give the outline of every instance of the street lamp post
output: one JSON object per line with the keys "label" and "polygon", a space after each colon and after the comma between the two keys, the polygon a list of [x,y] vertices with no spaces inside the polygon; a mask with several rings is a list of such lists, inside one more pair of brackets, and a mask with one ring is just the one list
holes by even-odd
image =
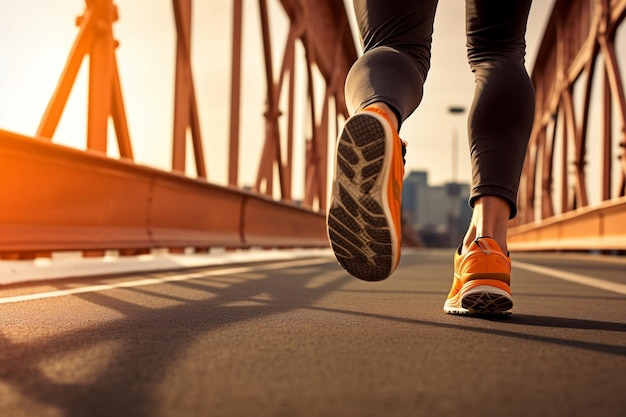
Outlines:
{"label": "street lamp post", "polygon": [[[458,236],[460,212],[459,211],[459,200],[460,188],[458,184],[457,172],[458,170],[458,143],[459,139],[458,128],[454,123],[452,130],[452,150],[451,161],[452,167],[451,171],[452,177],[447,192],[450,199],[450,210],[448,216],[448,223],[450,243],[451,246],[455,246],[458,242],[459,236]],[[460,115],[465,113],[465,108],[461,106],[450,106],[448,110],[451,115]]]}
{"label": "street lamp post", "polygon": [[[455,123],[453,126],[452,137],[452,175],[451,182],[456,184],[458,177],[457,179],[458,163],[458,128]],[[465,113],[465,107],[459,106],[449,106],[449,113],[453,115],[460,115]]]}

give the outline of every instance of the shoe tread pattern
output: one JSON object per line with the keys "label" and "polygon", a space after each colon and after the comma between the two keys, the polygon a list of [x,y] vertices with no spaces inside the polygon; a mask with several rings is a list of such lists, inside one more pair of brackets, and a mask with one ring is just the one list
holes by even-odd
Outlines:
{"label": "shoe tread pattern", "polygon": [[461,302],[463,308],[469,310],[470,313],[475,314],[509,314],[513,306],[513,301],[508,297],[501,294],[488,292],[479,292],[477,293],[469,294],[464,297]]}
{"label": "shoe tread pattern", "polygon": [[385,155],[385,130],[376,118],[365,116],[349,118],[339,139],[337,150],[337,168],[328,220],[329,236],[333,250],[340,265],[355,277],[368,281],[377,281],[387,278],[391,272],[392,264],[392,254],[391,227],[385,215],[382,204],[383,194],[383,183],[379,181]]}

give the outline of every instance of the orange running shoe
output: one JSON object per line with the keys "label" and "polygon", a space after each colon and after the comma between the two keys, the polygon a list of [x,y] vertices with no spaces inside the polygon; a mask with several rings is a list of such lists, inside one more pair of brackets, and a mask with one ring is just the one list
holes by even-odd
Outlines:
{"label": "orange running shoe", "polygon": [[454,260],[454,275],[452,288],[444,305],[444,312],[455,314],[510,314],[513,303],[510,287],[511,259],[504,254],[494,239],[487,237],[479,237],[471,245],[468,252],[462,255],[460,254],[461,248],[456,252]]}
{"label": "orange running shoe", "polygon": [[367,108],[348,119],[338,140],[332,189],[327,220],[328,236],[333,250],[340,265],[353,276],[366,281],[380,281],[391,275],[398,265],[400,258],[401,232],[401,196],[404,165],[405,144],[394,130],[390,121],[384,111],[374,108]]}

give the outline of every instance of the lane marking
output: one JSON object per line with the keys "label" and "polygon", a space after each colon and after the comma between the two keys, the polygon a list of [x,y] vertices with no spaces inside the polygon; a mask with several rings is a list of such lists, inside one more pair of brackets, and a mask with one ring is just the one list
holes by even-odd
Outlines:
{"label": "lane marking", "polygon": [[514,268],[519,268],[555,278],[580,284],[605,290],[621,294],[626,296],[626,285],[614,282],[579,274],[568,272],[527,263],[523,262],[513,261]]}
{"label": "lane marking", "polygon": [[263,271],[295,267],[316,265],[320,264],[333,262],[335,259],[323,258],[312,259],[276,262],[265,265],[225,268],[207,271],[200,271],[157,278],[148,278],[111,284],[102,284],[64,290],[60,290],[0,298],[0,304],[5,304],[42,299],[66,296],[70,295],[105,291],[114,289],[136,287],[188,280],[208,277],[238,274],[256,271]]}

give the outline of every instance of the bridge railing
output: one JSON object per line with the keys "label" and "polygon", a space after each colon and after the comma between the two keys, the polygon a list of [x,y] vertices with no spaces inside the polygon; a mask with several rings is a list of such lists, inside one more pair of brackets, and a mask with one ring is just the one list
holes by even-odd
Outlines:
{"label": "bridge railing", "polygon": [[[127,113],[116,51],[115,24],[119,16],[114,0],[86,0],[84,12],[77,20],[78,30],[73,45],[68,45],[69,56],[33,138],[0,129],[0,175],[3,184],[0,199],[0,257],[27,258],[62,250],[76,250],[97,254],[110,249],[127,255],[156,248],[194,248],[200,252],[214,246],[235,248],[313,246],[327,246],[324,216],[326,205],[329,135],[335,135],[339,121],[347,116],[343,94],[343,79],[357,54],[343,2],[294,0],[260,0],[255,3],[262,47],[261,62],[253,63],[259,76],[255,82],[265,86],[265,95],[254,98],[266,106],[262,114],[241,115],[244,8],[254,3],[233,0],[231,32],[211,41],[232,43],[231,71],[222,75],[230,85],[230,99],[218,105],[230,109],[229,134],[224,137],[201,129],[199,97],[192,61],[192,0],[171,0],[176,40],[174,91],[171,169],[158,169],[136,163]],[[82,66],[88,66],[86,147],[81,150],[54,143],[55,133]],[[226,184],[210,180],[205,151],[222,142],[228,142],[228,174]],[[246,141],[263,141],[255,183],[247,187],[239,177],[242,163],[254,164],[255,155],[240,151],[248,146]],[[264,117],[263,129],[254,137],[241,140],[240,127],[251,118]],[[276,34],[268,10],[280,9],[287,28],[286,37]],[[110,157],[109,124],[112,120],[120,157]],[[303,174],[299,175],[294,158],[298,146],[306,151]],[[303,119],[309,128],[296,133],[296,124]],[[297,202],[293,190],[301,190]],[[196,171],[189,175],[191,162]],[[155,62],[156,67],[170,62]]]}
{"label": "bridge railing", "polygon": [[626,13],[626,0],[593,0],[575,1],[557,0],[545,32],[532,74],[537,100],[535,121],[520,189],[519,214],[509,231],[511,249],[519,250],[626,250],[626,103],[623,80],[624,56],[616,46],[621,39],[620,28]]}

